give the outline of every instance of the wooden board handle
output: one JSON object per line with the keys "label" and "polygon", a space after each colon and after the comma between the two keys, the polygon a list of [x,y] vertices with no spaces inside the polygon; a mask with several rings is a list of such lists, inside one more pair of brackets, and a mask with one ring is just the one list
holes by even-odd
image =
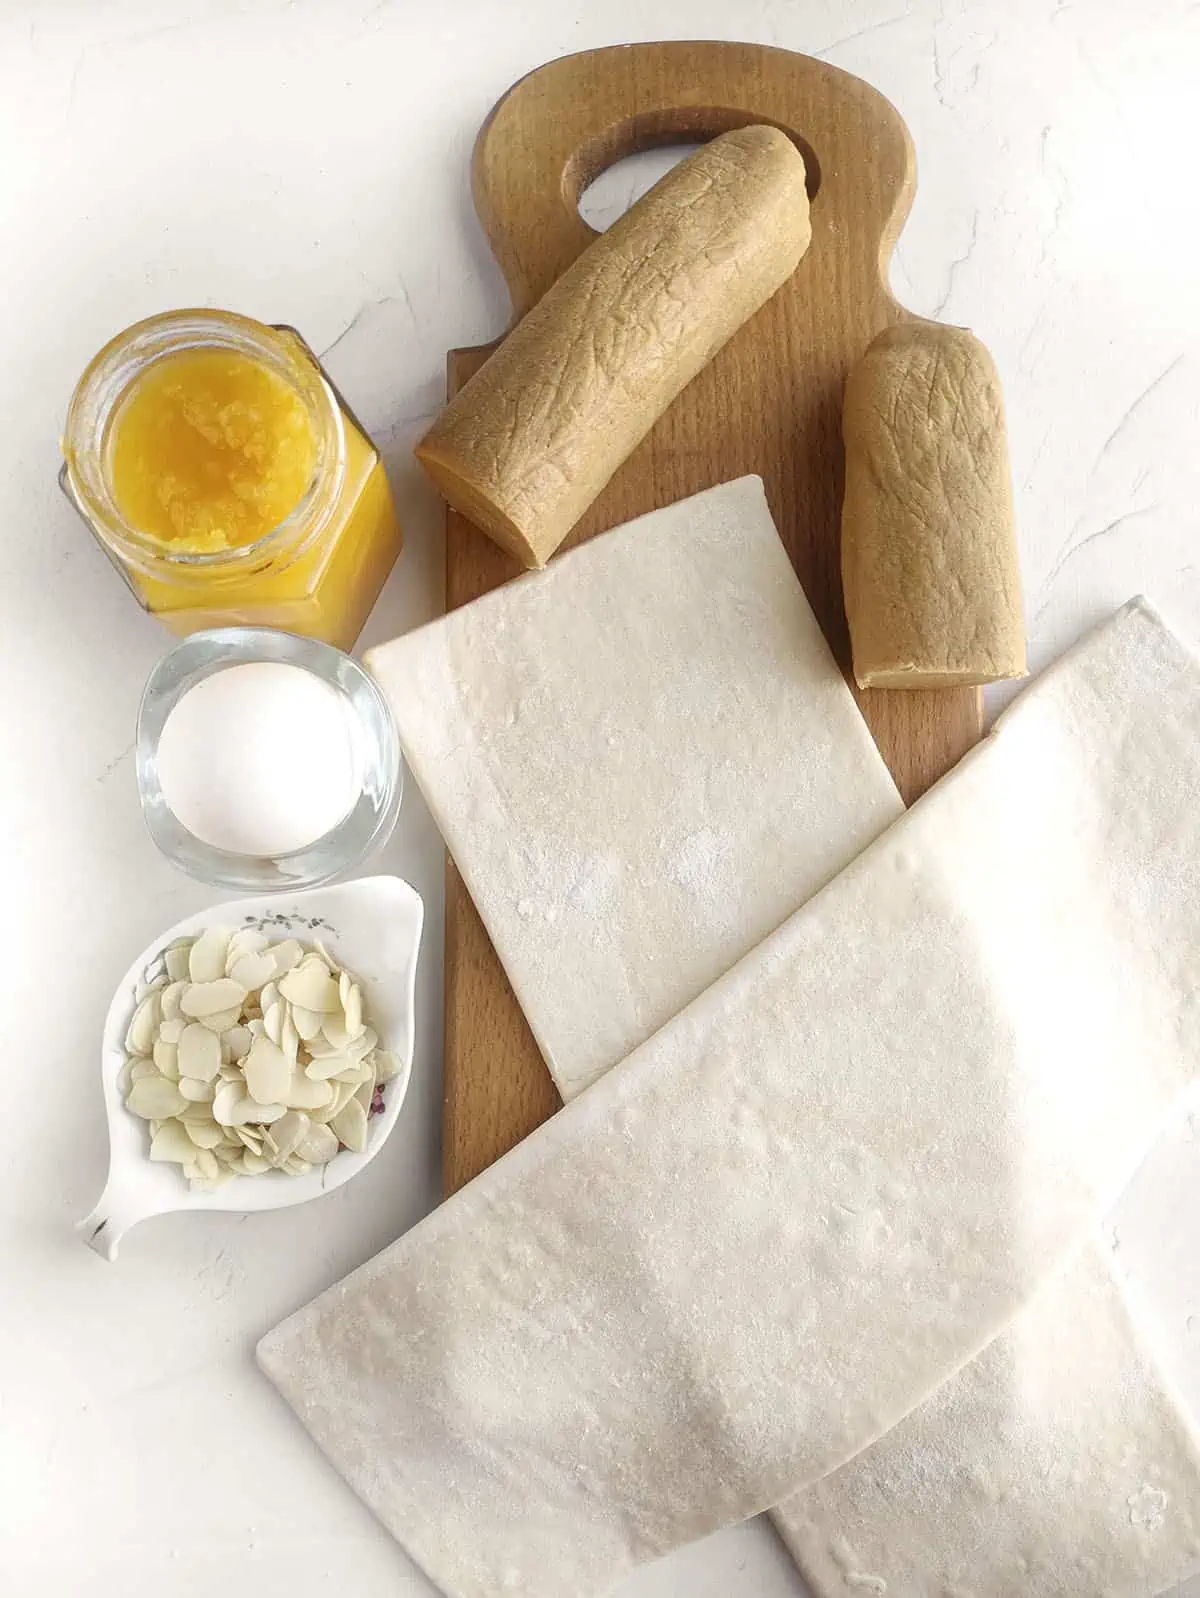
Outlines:
{"label": "wooden board handle", "polygon": [[[664,143],[701,140],[749,123],[771,123],[789,134],[805,156],[814,206],[812,249],[856,256],[845,268],[886,294],[886,264],[909,209],[915,181],[913,151],[905,125],[891,103],[860,80],[811,57],[765,46],[711,41],[671,41],[611,47],[559,58],[524,77],[498,102],[478,135],[473,161],[474,203],[520,318],[597,236],[577,211],[579,195],[603,169],[629,154]],[[869,185],[836,158],[846,139],[869,152],[874,174]]]}

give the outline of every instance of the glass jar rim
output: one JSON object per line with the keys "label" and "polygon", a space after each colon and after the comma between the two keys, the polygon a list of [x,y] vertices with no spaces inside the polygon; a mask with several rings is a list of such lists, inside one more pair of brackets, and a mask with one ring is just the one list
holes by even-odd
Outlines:
{"label": "glass jar rim", "polygon": [[[100,537],[126,561],[144,572],[208,581],[237,576],[276,562],[290,563],[320,535],[334,512],[345,475],[346,442],[340,407],[328,381],[294,329],[261,323],[233,312],[204,308],[163,312],[131,325],[113,338],[88,363],[69,402],[62,446],[67,487]],[[264,363],[287,381],[303,402],[312,423],[316,450],[312,476],[301,498],[281,522],[250,544],[214,551],[180,551],[131,525],[122,514],[108,480],[106,453],[112,423],[135,381],[153,364],[171,354],[203,348],[225,348]]]}

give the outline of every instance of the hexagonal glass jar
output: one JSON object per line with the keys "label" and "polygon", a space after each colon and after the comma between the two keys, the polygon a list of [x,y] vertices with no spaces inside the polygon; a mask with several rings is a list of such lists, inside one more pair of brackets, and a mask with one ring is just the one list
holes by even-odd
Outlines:
{"label": "hexagonal glass jar", "polygon": [[[109,343],[90,363],[72,397],[64,435],[61,486],[142,606],[180,636],[225,625],[275,627],[347,649],[353,645],[399,553],[402,539],[380,455],[335,389],[312,351],[293,328],[266,325],[220,310],[185,310],[162,314],[132,326]],[[113,441],[122,406],[152,364],[183,351],[223,349],[264,365],[289,385],[307,412],[314,444],[314,463],[306,491],[284,520],[251,544],[203,552],[179,550],[128,523],[113,492]]]}

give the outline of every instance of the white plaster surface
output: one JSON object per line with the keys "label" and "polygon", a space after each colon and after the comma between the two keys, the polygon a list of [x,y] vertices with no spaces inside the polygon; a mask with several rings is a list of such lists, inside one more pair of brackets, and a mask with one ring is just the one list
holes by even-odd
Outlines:
{"label": "white plaster surface", "polygon": [[[506,294],[470,209],[469,149],[486,110],[514,79],[554,55],[605,43],[653,37],[741,37],[817,53],[875,83],[909,122],[921,165],[917,202],[894,263],[895,292],[915,310],[971,326],[991,346],[1005,381],[1034,667],[1134,591],[1146,591],[1193,641],[1200,639],[1200,287],[1195,166],[1200,10],[1180,0],[521,0],[379,0],[5,0],[0,9],[0,301],[5,313],[0,379],[0,814],[7,866],[0,934],[0,1073],[9,1114],[0,1193],[0,1590],[8,1597],[202,1598],[235,1584],[262,1597],[425,1594],[433,1591],[327,1467],[251,1364],[259,1333],[382,1246],[436,1201],[440,1080],[441,844],[413,791],[381,865],[411,879],[429,906],[417,1054],[410,1104],[383,1156],[355,1183],[313,1207],[251,1217],[179,1216],[148,1224],[109,1267],[71,1235],[104,1179],[96,1037],[113,981],[160,927],[218,898],[158,858],[138,815],[130,751],[139,689],[168,637],[140,612],[57,492],[58,436],[69,391],[90,354],[128,322],[167,307],[211,303],[301,328],[386,452],[409,542],[363,641],[376,642],[437,613],[442,602],[440,510],[411,465],[409,447],[442,395],[444,349],[493,337],[507,319]],[[1200,1134],[1193,1120],[1166,1139],[1113,1222],[1121,1263],[1146,1289],[1168,1361],[1200,1411]],[[641,1574],[619,1598],[784,1598],[804,1590],[767,1526],[752,1522]],[[602,221],[627,204],[636,171],[603,177],[587,203]]]}

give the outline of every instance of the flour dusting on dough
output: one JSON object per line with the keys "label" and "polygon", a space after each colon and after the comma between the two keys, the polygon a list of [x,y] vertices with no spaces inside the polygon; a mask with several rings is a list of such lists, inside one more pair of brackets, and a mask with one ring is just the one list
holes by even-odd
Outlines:
{"label": "flour dusting on dough", "polygon": [[728,835],[711,828],[703,828],[689,833],[678,844],[668,862],[667,871],[671,879],[697,898],[709,903],[716,902],[727,889],[732,846]]}
{"label": "flour dusting on dough", "polygon": [[1151,1532],[1159,1530],[1164,1523],[1168,1499],[1167,1494],[1160,1489],[1154,1488],[1146,1483],[1139,1490],[1128,1497],[1129,1515],[1131,1523]]}

